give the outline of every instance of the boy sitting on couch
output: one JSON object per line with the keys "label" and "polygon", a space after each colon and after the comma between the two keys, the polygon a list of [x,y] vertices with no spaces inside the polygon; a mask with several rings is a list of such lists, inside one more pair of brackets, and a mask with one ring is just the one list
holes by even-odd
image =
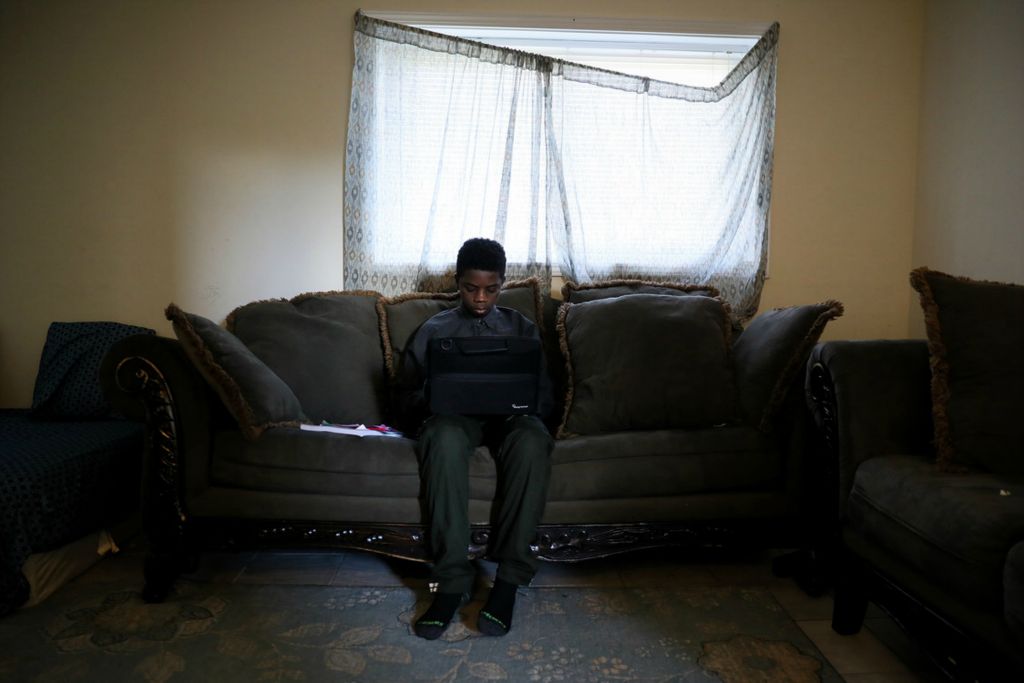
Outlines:
{"label": "boy sitting on couch", "polygon": [[[538,565],[529,548],[545,506],[551,465],[552,438],[538,415],[496,416],[430,415],[424,392],[429,341],[436,337],[517,336],[540,338],[536,325],[516,311],[495,305],[505,277],[506,258],[502,245],[492,239],[476,238],[465,241],[458,253],[455,273],[461,305],[437,314],[423,324],[414,336],[402,365],[401,400],[405,414],[425,417],[418,435],[417,451],[429,526],[429,537],[437,592],[432,604],[413,626],[417,636],[434,640],[444,632],[459,607],[472,588],[475,572],[466,554],[471,536],[468,515],[469,460],[477,445],[488,445],[498,470],[496,499],[498,507],[489,552],[499,563],[494,586],[478,618],[478,628],[484,635],[503,636],[511,626],[517,587],[530,584]],[[542,366],[538,414],[544,416],[552,407],[550,382]]]}

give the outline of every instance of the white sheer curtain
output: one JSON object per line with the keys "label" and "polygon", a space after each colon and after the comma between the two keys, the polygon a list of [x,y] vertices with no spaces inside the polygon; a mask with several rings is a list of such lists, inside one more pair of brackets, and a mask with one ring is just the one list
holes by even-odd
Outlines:
{"label": "white sheer curtain", "polygon": [[741,318],[755,313],[765,273],[774,122],[774,88],[778,26],[773,26],[724,81],[714,88],[687,87],[611,72],[381,21],[359,14],[356,19],[355,56],[346,163],[345,245],[345,286],[396,293],[420,288],[425,279],[451,269],[458,246],[469,236],[490,236],[504,243],[509,259],[509,277],[537,275],[548,282],[552,261],[559,265],[565,277],[579,282],[626,277],[714,284],[721,289]]}

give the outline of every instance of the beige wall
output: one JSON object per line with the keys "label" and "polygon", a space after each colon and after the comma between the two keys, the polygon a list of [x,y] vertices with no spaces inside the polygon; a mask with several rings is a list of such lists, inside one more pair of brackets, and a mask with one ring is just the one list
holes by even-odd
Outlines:
{"label": "beige wall", "polygon": [[[969,277],[1024,284],[1024,36],[1024,3],[1019,0],[987,0],[967,3],[960,0],[932,0],[927,6],[925,54],[920,131],[919,180],[913,264]],[[923,336],[923,320],[916,299],[911,302],[910,329],[912,336]]]}
{"label": "beige wall", "polygon": [[[96,0],[92,2],[9,0],[0,5],[0,227],[3,231],[0,270],[0,406],[26,406],[49,321],[111,319],[151,326],[169,335],[161,310],[170,301],[216,320],[246,301],[341,287],[343,152],[352,59],[351,20],[356,8],[440,12],[509,13],[509,3],[480,0],[361,2],[342,0]],[[907,332],[911,256],[924,5],[920,0],[568,0],[516,2],[514,12],[681,20],[782,22],[770,268],[765,308],[835,298],[845,302],[848,314],[828,330],[831,337],[899,337]]]}

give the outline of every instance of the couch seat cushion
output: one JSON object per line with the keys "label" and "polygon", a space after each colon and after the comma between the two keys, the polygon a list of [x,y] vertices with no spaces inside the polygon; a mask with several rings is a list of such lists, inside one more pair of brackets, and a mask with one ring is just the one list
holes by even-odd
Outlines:
{"label": "couch seat cushion", "polygon": [[857,469],[847,511],[849,526],[865,538],[954,591],[992,606],[1002,606],[1004,565],[1010,548],[1024,537],[1024,479],[985,473],[948,473],[940,471],[931,461],[915,456],[879,456],[866,461]]}
{"label": "couch seat cushion", "polygon": [[[268,429],[257,441],[246,440],[235,430],[220,431],[215,435],[211,476],[215,484],[246,489],[296,493],[311,493],[374,497],[415,498],[419,496],[420,484],[414,441],[406,438],[382,437],[357,437],[324,432],[305,431],[295,428]],[[494,465],[485,448],[477,448],[470,465],[470,498],[491,500],[494,492]]]}
{"label": "couch seat cushion", "polygon": [[[612,500],[775,488],[781,479],[783,457],[770,438],[748,427],[726,427],[700,430],[668,430],[592,436],[556,442],[548,501]],[[270,428],[257,441],[245,440],[237,430],[222,430],[214,436],[212,479],[216,485],[252,490],[416,499],[421,491],[414,441],[406,438],[358,437],[288,428]],[[495,465],[485,447],[476,448],[470,464],[470,500],[492,500],[495,489]]]}
{"label": "couch seat cushion", "polygon": [[778,485],[782,477],[782,455],[769,438],[754,429],[746,427],[721,427],[705,429],[644,431],[587,436],[557,441],[555,445],[549,500],[607,500],[770,488]]}

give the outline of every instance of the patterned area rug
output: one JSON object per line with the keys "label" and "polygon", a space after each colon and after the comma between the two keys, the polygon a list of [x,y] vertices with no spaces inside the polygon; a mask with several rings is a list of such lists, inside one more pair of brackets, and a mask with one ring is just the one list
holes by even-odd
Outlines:
{"label": "patterned area rug", "polygon": [[0,680],[79,681],[257,681],[261,680],[594,682],[615,681],[842,681],[768,591],[759,588],[715,587],[668,590],[611,588],[536,588],[520,592],[513,630],[503,638],[483,637],[474,629],[481,602],[467,603],[441,640],[427,642],[412,635],[411,622],[425,609],[430,597],[413,589],[213,584],[179,581],[174,595],[163,605],[144,605],[138,594],[111,584],[73,584],[38,607],[0,621]]}

